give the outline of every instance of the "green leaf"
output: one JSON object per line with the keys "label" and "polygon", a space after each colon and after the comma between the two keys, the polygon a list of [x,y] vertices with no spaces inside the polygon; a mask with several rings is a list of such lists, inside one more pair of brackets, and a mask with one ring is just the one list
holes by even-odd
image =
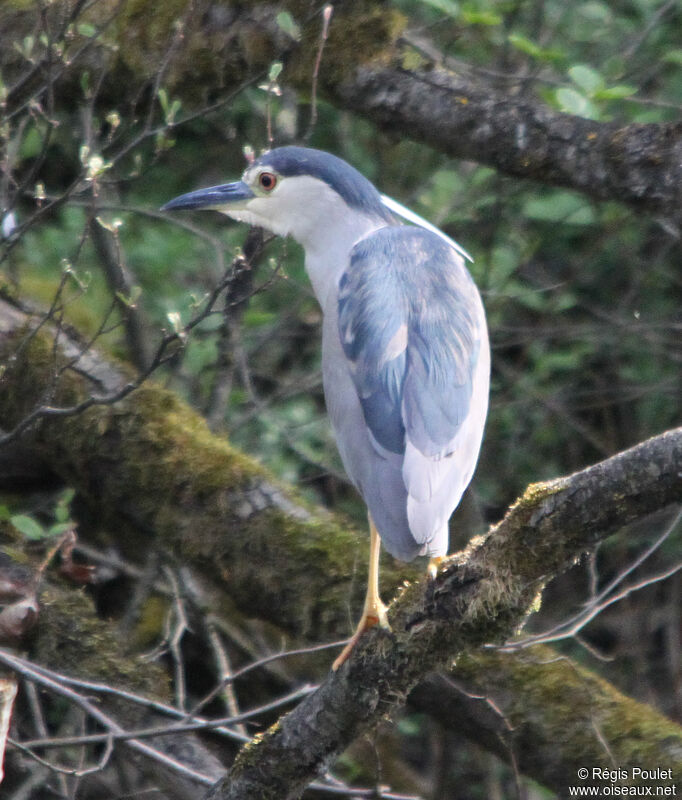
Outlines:
{"label": "green leaf", "polygon": [[557,222],[575,225],[591,225],[596,221],[594,212],[591,206],[586,202],[582,196],[572,192],[559,190],[540,197],[532,197],[524,204],[523,213],[527,218],[542,222]]}
{"label": "green leaf", "polygon": [[587,97],[576,90],[569,87],[561,87],[556,92],[555,96],[558,106],[562,111],[584,117],[596,119],[599,115],[596,108]]}
{"label": "green leaf", "polygon": [[35,126],[31,126],[26,133],[21,143],[20,152],[22,158],[36,158],[42,150],[43,146],[43,136]]}
{"label": "green leaf", "polygon": [[89,23],[83,22],[77,25],[77,30],[80,35],[87,38],[93,38],[97,35],[97,30],[93,24]]}
{"label": "green leaf", "polygon": [[462,18],[465,23],[472,25],[496,26],[502,24],[502,17],[498,14],[492,11],[483,11],[469,9],[462,11]]}
{"label": "green leaf", "polygon": [[427,5],[453,18],[459,17],[460,12],[459,4],[450,0],[419,0],[425,5]]}
{"label": "green leaf", "polygon": [[29,61],[35,44],[35,40],[33,36],[26,36],[23,41],[23,46],[15,41],[13,44],[15,49]]}
{"label": "green leaf", "polygon": [[593,96],[595,92],[604,88],[604,79],[595,69],[583,64],[579,64],[572,67],[567,71],[570,77],[576,85],[582,89],[585,94],[589,97]]}
{"label": "green leaf", "polygon": [[465,183],[462,177],[455,170],[443,169],[434,174],[430,186],[419,197],[419,203],[423,208],[427,216],[438,214],[452,205],[453,199],[466,190]]}
{"label": "green leaf", "polygon": [[289,11],[282,11],[276,15],[276,22],[280,29],[296,41],[299,41],[301,37],[301,30]]}
{"label": "green leaf", "polygon": [[638,88],[634,86],[623,84],[619,84],[599,90],[594,93],[594,98],[598,100],[604,100],[621,99],[629,97],[637,93]]}
{"label": "green leaf", "polygon": [[513,33],[508,36],[508,41],[521,52],[538,58],[543,49],[533,41],[522,35]]}
{"label": "green leaf", "polygon": [[508,40],[510,44],[520,51],[532,57],[542,61],[555,61],[563,58],[563,54],[560,50],[552,48],[544,48],[521,34],[513,33],[508,36]]}
{"label": "green leaf", "polygon": [[678,65],[682,65],[682,49],[674,49],[662,55],[662,61]]}
{"label": "green leaf", "polygon": [[75,494],[74,490],[69,488],[63,491],[59,499],[55,509],[55,520],[60,523],[65,523],[69,522],[69,525],[72,525],[70,518],[70,510],[69,506],[72,501]]}
{"label": "green leaf", "polygon": [[424,730],[424,716],[420,714],[416,715],[412,714],[401,718],[397,725],[397,727],[400,733],[405,736],[418,736]]}
{"label": "green leaf", "polygon": [[602,25],[606,25],[610,24],[613,18],[613,12],[607,4],[593,0],[592,0],[581,5],[578,10],[583,17],[591,21]]}
{"label": "green leaf", "polygon": [[276,82],[283,69],[283,65],[281,61],[276,61],[271,64],[268,76],[269,81],[272,83]]}
{"label": "green leaf", "polygon": [[163,111],[165,116],[167,117],[169,109],[169,105],[168,94],[164,88],[160,88],[158,91],[158,98]]}
{"label": "green leaf", "polygon": [[42,525],[32,518],[26,515],[19,514],[11,516],[10,521],[14,528],[24,535],[27,539],[34,540],[43,539],[46,533]]}
{"label": "green leaf", "polygon": [[45,537],[51,537],[60,535],[66,533],[74,528],[74,525],[72,521],[66,522],[58,522],[49,527],[45,532]]}
{"label": "green leaf", "polygon": [[160,88],[157,94],[164,116],[165,122],[170,125],[174,122],[175,118],[181,107],[181,100],[176,99],[171,102],[167,92],[164,88]]}
{"label": "green leaf", "polygon": [[504,244],[495,246],[491,254],[490,269],[490,282],[492,287],[496,289],[501,290],[507,281],[519,266],[520,260],[516,247]]}
{"label": "green leaf", "polygon": [[81,73],[80,78],[80,84],[81,90],[84,96],[88,97],[90,93],[90,76],[89,71],[86,70]]}
{"label": "green leaf", "polygon": [[261,311],[254,309],[249,309],[244,316],[244,322],[247,327],[257,327],[275,322],[278,318],[277,312],[265,311]]}

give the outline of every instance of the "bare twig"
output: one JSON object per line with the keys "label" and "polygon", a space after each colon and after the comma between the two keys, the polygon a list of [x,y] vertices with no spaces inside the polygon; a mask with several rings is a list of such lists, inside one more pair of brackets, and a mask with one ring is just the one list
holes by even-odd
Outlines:
{"label": "bare twig", "polygon": [[[76,687],[90,693],[94,692],[119,698],[156,712],[159,712],[178,719],[186,719],[186,714],[177,708],[126,690],[121,689],[107,684],[75,678],[53,671],[15,655],[11,655],[11,662],[5,661],[6,652],[0,647],[0,662],[18,671],[24,668],[41,675],[53,683]],[[224,726],[219,726],[212,731],[240,742],[249,741],[249,737],[244,736]],[[210,721],[200,717],[193,717],[191,721],[206,723]]]}
{"label": "bare twig", "polygon": [[[119,402],[141,386],[155,371],[175,357],[179,351],[183,349],[187,338],[194,329],[214,313],[216,303],[227,286],[231,284],[233,271],[241,266],[241,256],[237,258],[211,292],[204,298],[202,306],[187,324],[181,328],[164,334],[147,368],[139,374],[136,379],[127,383],[119,389],[105,395],[91,395],[82,401],[71,406],[61,407],[44,404],[39,405],[26,415],[9,431],[0,437],[0,447],[15,440],[42,418],[75,416],[96,405],[112,405]],[[82,350],[79,357],[62,366],[57,374],[72,368],[77,361],[91,347],[92,341]],[[103,331],[101,325],[93,340]],[[35,328],[28,334],[29,338],[35,335]],[[39,328],[45,324],[46,318],[39,322]],[[264,286],[256,288],[254,292],[262,291]]]}
{"label": "bare twig", "polygon": [[142,316],[133,296],[134,286],[124,261],[117,226],[106,224],[97,216],[92,220],[90,227],[93,243],[101,261],[103,271],[113,298],[124,322],[129,355],[138,370],[143,371],[149,364],[149,354]]}
{"label": "bare twig", "polygon": [[313,70],[311,96],[311,114],[308,129],[303,137],[304,141],[308,141],[313,132],[317,122],[318,111],[317,106],[318,80],[322,57],[325,45],[328,38],[331,19],[334,9],[333,5],[330,3],[324,6],[322,13],[322,28],[319,45]]}
{"label": "bare twig", "polygon": [[153,760],[181,776],[200,784],[211,785],[212,781],[210,777],[202,774],[184,765],[179,761],[144,743],[135,739],[129,739],[121,726],[82,695],[70,689],[62,683],[52,680],[34,668],[26,662],[13,656],[4,650],[0,650],[0,661],[27,679],[31,680],[48,690],[70,701],[83,710],[94,720],[103,726],[112,735],[121,735],[129,747],[141,754]]}
{"label": "bare twig", "polygon": [[[220,635],[214,623],[210,619],[207,623],[207,633],[216,664],[218,676],[220,681],[221,693],[224,697],[227,709],[231,717],[237,717],[240,713],[235,688],[232,679],[233,672],[227,652],[221,641]],[[245,736],[247,735],[246,729],[242,723],[236,724],[236,730]]]}
{"label": "bare twig", "polygon": [[682,507],[659,537],[642,553],[604,587],[600,592],[593,596],[582,610],[570,618],[559,623],[547,631],[507,643],[502,649],[507,650],[517,650],[534,644],[549,643],[576,636],[584,627],[608,607],[633,593],[670,577],[682,569],[682,562],[677,563],[659,573],[649,576],[628,586],[616,594],[611,593],[636,569],[644,563],[668,539],[682,519]]}
{"label": "bare twig", "polygon": [[105,733],[66,737],[50,737],[22,742],[25,747],[45,749],[97,743],[107,740],[133,742],[149,738],[154,738],[190,732],[205,731],[253,719],[290,705],[313,692],[318,687],[306,685],[263,705],[233,717],[226,717],[209,720],[167,724],[127,731],[121,728],[114,729],[112,720],[108,719],[108,729]]}
{"label": "bare twig", "polygon": [[240,324],[250,298],[253,294],[255,272],[263,254],[266,241],[262,229],[252,227],[247,234],[243,247],[244,259],[239,269],[235,269],[233,275],[234,281],[226,288],[222,322],[217,341],[218,352],[215,364],[215,370],[206,411],[206,415],[210,425],[214,430],[224,424],[225,415],[231,392],[235,341],[239,336]]}
{"label": "bare twig", "polygon": [[166,642],[172,656],[175,680],[174,684],[177,707],[181,710],[186,710],[186,684],[184,668],[184,661],[181,650],[181,642],[184,635],[189,629],[188,622],[183,599],[178,582],[173,572],[169,567],[165,567],[164,572],[171,586],[173,601],[173,612],[168,614],[166,623],[167,629]]}
{"label": "bare twig", "polygon": [[[62,766],[41,757],[34,752],[29,745],[12,739],[8,740],[11,746],[17,749],[43,766],[47,767],[49,771],[57,773],[62,782],[66,776],[76,777],[78,778],[101,771],[106,767],[113,753],[113,749],[114,743],[111,735],[105,735],[104,740],[105,747],[98,761],[93,765],[88,767],[78,768]],[[66,784],[63,783],[63,793],[67,797],[67,791]]]}
{"label": "bare twig", "polygon": [[343,647],[348,643],[349,639],[285,651],[268,655],[250,663],[227,676],[192,709],[192,717],[196,717],[197,712],[214,700],[227,685],[232,684],[238,679],[254,670],[262,668],[274,662],[283,658],[305,655]]}

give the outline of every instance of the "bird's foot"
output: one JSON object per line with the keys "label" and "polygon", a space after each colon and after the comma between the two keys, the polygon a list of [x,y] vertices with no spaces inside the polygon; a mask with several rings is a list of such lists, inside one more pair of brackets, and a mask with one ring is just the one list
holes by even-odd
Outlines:
{"label": "bird's foot", "polygon": [[435,580],[438,570],[440,566],[446,558],[446,556],[441,556],[439,557],[433,557],[431,558],[427,567],[427,575],[432,581]]}
{"label": "bird's foot", "polygon": [[342,664],[346,661],[363,633],[377,625],[383,629],[389,631],[391,630],[387,614],[387,608],[383,602],[377,597],[370,603],[365,605],[362,617],[353,635],[332,665],[332,671],[337,671]]}
{"label": "bird's foot", "polygon": [[431,557],[427,567],[427,576],[426,599],[428,605],[432,605],[434,601],[436,589],[436,583],[435,579],[442,564],[446,559],[446,556]]}

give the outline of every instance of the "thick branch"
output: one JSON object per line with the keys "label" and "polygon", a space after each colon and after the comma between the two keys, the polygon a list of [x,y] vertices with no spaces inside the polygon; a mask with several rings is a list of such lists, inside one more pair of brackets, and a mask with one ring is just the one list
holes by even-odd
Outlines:
{"label": "thick branch", "polygon": [[669,769],[679,777],[682,748],[682,729],[650,707],[626,697],[593,673],[547,647],[538,646],[513,654],[487,650],[462,656],[450,673],[428,675],[411,693],[408,700],[415,708],[432,716],[444,726],[469,737],[507,761],[514,763],[522,774],[531,776],[564,797],[568,786],[581,782],[577,779],[579,768],[612,769],[614,765]]}
{"label": "thick branch", "polygon": [[565,568],[598,541],[638,517],[682,498],[682,428],[655,438],[574,475],[546,484],[531,487],[487,537],[450,561],[450,565],[431,584],[424,582],[407,587],[390,608],[391,635],[376,630],[358,645],[348,662],[255,744],[241,753],[229,774],[206,797],[211,800],[295,798],[324,766],[342,753],[351,741],[392,709],[423,676],[447,664],[460,653],[512,636],[546,580]]}
{"label": "thick branch", "polygon": [[329,89],[336,102],[365,116],[387,130],[396,130],[452,156],[486,164],[508,175],[576,189],[595,199],[615,199],[636,207],[677,217],[682,199],[682,124],[620,124],[594,121],[555,111],[531,97],[499,92],[491,87],[478,85],[442,69],[407,71],[394,66],[383,68],[363,66]]}

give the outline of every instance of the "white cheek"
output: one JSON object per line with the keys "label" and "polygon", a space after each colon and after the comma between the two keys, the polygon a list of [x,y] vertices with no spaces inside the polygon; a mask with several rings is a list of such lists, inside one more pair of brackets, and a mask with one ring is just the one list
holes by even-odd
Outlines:
{"label": "white cheek", "polygon": [[321,180],[308,176],[282,177],[274,190],[268,194],[251,198],[239,208],[231,208],[227,205],[221,209],[226,214],[239,221],[262,227],[278,235],[285,236],[290,235],[304,247],[308,253],[315,251],[327,252],[331,242],[339,251],[348,248],[369,229],[377,226],[371,220],[356,212],[351,211],[342,198]]}
{"label": "white cheek", "polygon": [[278,235],[287,236],[292,232],[295,214],[292,210],[292,198],[286,196],[287,193],[275,190],[272,194],[255,198],[249,202],[247,210],[263,221],[259,223]]}
{"label": "white cheek", "polygon": [[280,231],[290,234],[306,248],[318,238],[323,228],[334,226],[338,219],[348,219],[349,209],[340,196],[321,180],[308,176],[297,176],[284,179],[271,195],[264,199],[271,207],[265,210],[280,227]]}

